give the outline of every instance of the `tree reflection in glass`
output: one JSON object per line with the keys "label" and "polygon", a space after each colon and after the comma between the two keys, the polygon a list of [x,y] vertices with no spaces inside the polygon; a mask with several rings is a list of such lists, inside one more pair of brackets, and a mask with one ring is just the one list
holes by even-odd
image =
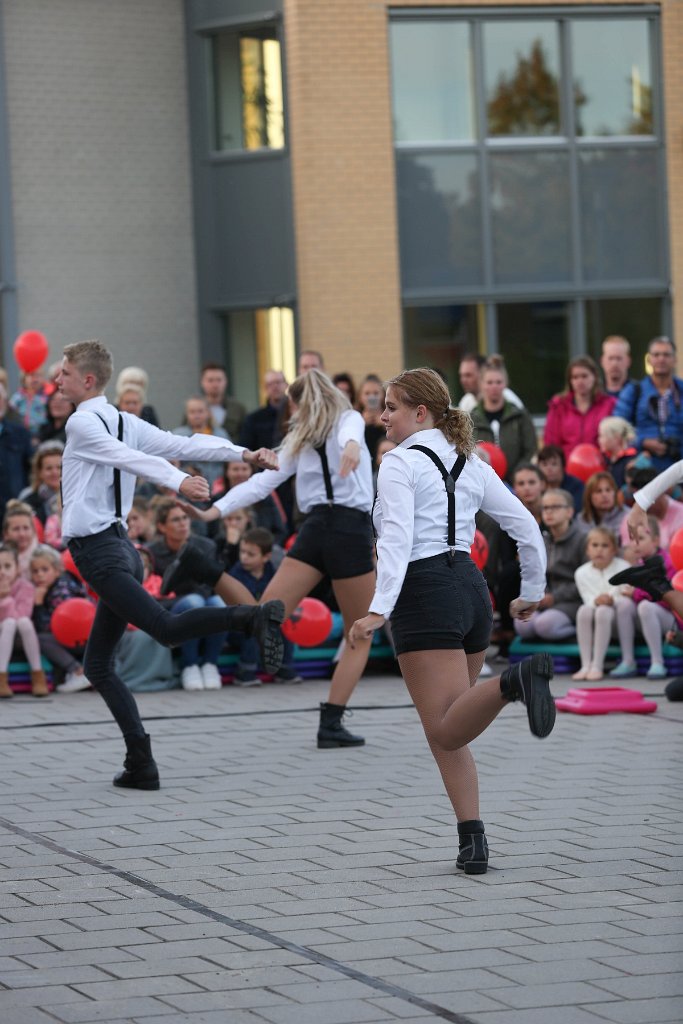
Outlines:
{"label": "tree reflection in glass", "polygon": [[488,129],[489,135],[506,136],[544,136],[560,134],[559,43],[557,23],[553,22],[539,23],[502,21],[486,25],[484,33]]}

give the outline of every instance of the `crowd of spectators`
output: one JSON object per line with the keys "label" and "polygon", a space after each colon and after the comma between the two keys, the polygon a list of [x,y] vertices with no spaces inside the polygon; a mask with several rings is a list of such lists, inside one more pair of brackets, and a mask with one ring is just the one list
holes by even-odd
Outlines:
{"label": "crowd of spectators", "polygon": [[[606,569],[667,548],[673,534],[683,526],[683,506],[679,492],[663,496],[651,507],[648,531],[631,541],[624,520],[634,492],[680,457],[683,438],[683,380],[675,375],[676,350],[672,340],[657,336],[648,345],[648,374],[632,379],[629,341],[612,335],[603,342],[600,366],[586,355],[569,361],[564,391],[550,398],[542,430],[523,403],[521,382],[509,381],[503,358],[467,352],[460,361],[461,408],[472,415],[477,441],[499,448],[505,457],[504,480],[537,519],[548,551],[547,593],[530,621],[513,625],[506,609],[519,592],[520,576],[515,544],[481,513],[477,525],[488,541],[488,558],[484,570],[499,613],[494,639],[504,656],[515,635],[552,643],[578,635],[582,664],[578,678],[602,679],[605,639],[618,639],[623,656],[615,671],[617,678],[635,672],[633,637],[640,631],[651,650],[650,676],[664,673],[660,638],[677,625],[670,612],[647,610],[648,596],[608,587]],[[52,384],[57,367],[22,375],[20,388],[10,396],[6,374],[0,370],[0,510],[4,540],[16,549],[19,575],[37,588],[33,617],[43,652],[52,660],[67,692],[87,687],[76,649],[56,654],[46,610],[80,591],[71,574],[52,557],[61,550],[59,481],[66,422],[73,408]],[[298,514],[289,482],[249,510],[232,515],[220,524],[191,523],[176,499],[141,479],[128,522],[130,535],[144,555],[149,589],[158,597],[158,578],[193,529],[208,553],[257,593],[282,558],[287,540],[297,529]],[[278,446],[288,426],[287,381],[281,369],[269,368],[262,379],[264,405],[249,411],[230,391],[227,371],[211,362],[203,367],[195,391],[186,397],[175,424],[163,424],[179,434],[210,433],[253,448]],[[366,439],[376,473],[384,453],[392,447],[380,422],[385,393],[381,378],[372,372],[357,380],[347,371],[332,378],[364,418]],[[220,687],[217,660],[228,638],[223,635],[183,647],[179,654],[182,685],[189,690]],[[120,409],[159,426],[158,416],[148,401],[149,376],[141,367],[126,367],[116,379],[116,404]],[[253,469],[244,463],[182,465],[182,469],[208,478],[215,498],[248,479]],[[576,446],[589,444],[602,454],[602,468],[584,481],[566,470]],[[174,611],[220,599],[198,584],[164,599]],[[254,652],[241,646],[237,681],[252,686],[259,678]],[[320,352],[302,351],[297,372],[325,367]],[[136,665],[130,653],[149,641],[127,637],[124,663]],[[297,679],[290,657],[280,681]],[[332,600],[324,584],[316,596]],[[155,663],[147,649],[139,656]]]}

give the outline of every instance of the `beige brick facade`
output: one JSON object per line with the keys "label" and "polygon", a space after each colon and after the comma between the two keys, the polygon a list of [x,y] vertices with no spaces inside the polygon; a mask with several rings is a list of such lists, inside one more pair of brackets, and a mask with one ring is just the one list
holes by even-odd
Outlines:
{"label": "beige brick facade", "polygon": [[[389,9],[401,7],[458,7],[452,0],[391,0],[285,0],[289,118],[293,181],[301,346],[322,349],[332,371],[347,369],[358,373],[371,368],[386,376],[402,367],[401,310],[387,28]],[[667,139],[672,281],[674,297],[683,292],[683,1],[665,0],[661,3]],[[683,309],[674,303],[674,324],[679,337],[679,369],[683,374]],[[501,0],[489,6],[521,6],[511,0]],[[577,0],[577,5],[587,6],[587,0]]]}

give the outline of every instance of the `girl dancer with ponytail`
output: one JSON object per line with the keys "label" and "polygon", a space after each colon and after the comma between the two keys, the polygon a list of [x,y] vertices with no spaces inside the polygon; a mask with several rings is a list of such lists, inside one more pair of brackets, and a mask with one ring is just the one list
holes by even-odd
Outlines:
{"label": "girl dancer with ponytail", "polygon": [[[325,575],[330,577],[346,630],[367,608],[375,586],[372,532],[369,515],[373,498],[373,489],[370,456],[364,440],[365,424],[361,415],[352,409],[347,398],[321,370],[313,369],[294,381],[287,391],[294,411],[279,456],[279,470],[266,470],[233,488],[205,512],[183,504],[189,515],[210,522],[263,499],[288,478],[295,476],[297,505],[306,516],[293,547],[288,552],[261,600],[283,600],[287,617]],[[320,748],[363,745],[364,738],[350,734],[341,721],[348,701],[366,665],[371,639],[369,635],[353,647],[345,646],[334,673],[327,702],[322,703],[317,741]],[[188,574],[212,584],[226,603],[254,600],[240,583],[200,555],[191,540],[164,576],[162,592],[171,592]]]}
{"label": "girl dancer with ponytail", "polygon": [[349,633],[350,646],[364,644],[389,618],[400,667],[456,814],[460,844],[456,865],[470,875],[487,871],[488,847],[480,814],[476,765],[467,744],[480,734],[510,701],[524,702],[532,734],[546,737],[554,726],[555,708],[549,686],[553,662],[548,654],[537,654],[474,686],[488,648],[492,616],[487,585],[469,554],[475,528],[474,515],[480,508],[494,518],[518,543],[522,574],[521,596],[511,603],[511,615],[524,619],[532,613],[545,591],[545,548],[535,518],[475,454],[471,417],[451,407],[449,391],[437,372],[424,368],[405,371],[389,382],[382,422],[397,447],[384,455],[380,468],[374,518],[378,536],[378,583],[367,614],[354,623]]}

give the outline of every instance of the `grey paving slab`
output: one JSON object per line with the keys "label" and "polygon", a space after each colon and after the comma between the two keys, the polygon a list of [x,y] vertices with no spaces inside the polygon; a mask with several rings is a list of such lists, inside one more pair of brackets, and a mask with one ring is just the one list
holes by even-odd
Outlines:
{"label": "grey paving slab", "polygon": [[[528,734],[523,709],[510,707],[474,745],[492,858],[488,875],[468,878],[453,869],[457,842],[453,814],[400,679],[368,676],[357,690],[355,727],[367,736],[366,748],[319,752],[315,746],[316,709],[327,683],[194,695],[176,692],[141,696],[164,783],[159,793],[124,792],[110,786],[121,759],[121,743],[96,694],[11,702],[0,721],[0,1015],[1,1023],[222,1024],[372,1024],[387,1021],[451,1020],[463,1024],[663,1024],[681,1019],[683,943],[681,848],[680,749],[683,708],[663,701],[654,716],[560,717],[554,735],[542,744]],[[560,695],[571,683],[561,678],[553,683]]]}

